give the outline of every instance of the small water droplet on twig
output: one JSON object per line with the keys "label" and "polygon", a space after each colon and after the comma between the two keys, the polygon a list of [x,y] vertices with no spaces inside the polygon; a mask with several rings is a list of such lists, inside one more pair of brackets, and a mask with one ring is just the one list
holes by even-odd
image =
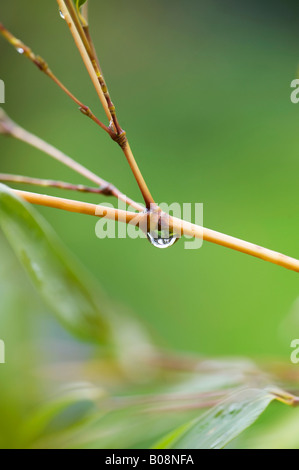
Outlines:
{"label": "small water droplet on twig", "polygon": [[173,236],[166,237],[162,237],[157,234],[150,232],[148,232],[147,235],[148,240],[149,240],[152,245],[158,248],[167,248],[173,245],[178,239],[177,237]]}

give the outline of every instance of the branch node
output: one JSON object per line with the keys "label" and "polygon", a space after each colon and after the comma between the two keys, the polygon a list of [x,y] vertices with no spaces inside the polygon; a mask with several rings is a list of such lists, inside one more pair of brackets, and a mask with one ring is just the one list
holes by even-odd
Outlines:
{"label": "branch node", "polygon": [[35,56],[35,58],[33,60],[34,64],[43,72],[46,72],[48,69],[49,68],[47,63],[43,58],[39,56]]}
{"label": "branch node", "polygon": [[92,113],[89,107],[85,105],[81,106],[80,105],[79,109],[81,113],[89,117],[92,117]]}
{"label": "branch node", "polygon": [[102,194],[108,196],[112,196],[114,192],[115,188],[115,186],[109,183],[106,184],[101,186],[100,185],[100,190]]}
{"label": "branch node", "polygon": [[111,135],[111,138],[123,149],[124,149],[127,143],[127,138],[126,133],[123,129],[120,133]]}

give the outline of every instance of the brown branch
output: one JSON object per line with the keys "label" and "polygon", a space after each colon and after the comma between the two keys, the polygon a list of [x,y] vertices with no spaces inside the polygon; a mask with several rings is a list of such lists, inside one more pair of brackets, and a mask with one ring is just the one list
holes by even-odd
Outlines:
{"label": "brown branch", "polygon": [[140,204],[129,198],[113,185],[89,170],[85,167],[68,156],[64,153],[40,138],[22,128],[8,117],[4,111],[0,107],[0,133],[13,137],[30,145],[40,150],[76,172],[101,187],[109,189],[112,195],[140,211],[144,211],[144,207]]}
{"label": "brown branch", "polygon": [[49,67],[45,60],[39,56],[33,53],[31,49],[18,39],[11,33],[0,23],[0,32],[5,39],[20,53],[26,57],[35,65],[46,75],[70,98],[79,106],[79,110],[85,115],[91,119],[113,138],[114,134],[112,129],[101,122],[92,112],[89,107],[85,105],[72,94],[54,74]]}
{"label": "brown branch", "polygon": [[[165,220],[169,221],[169,227],[181,235],[186,235],[201,239],[247,254],[272,263],[293,271],[299,272],[299,260],[290,257],[285,255],[228,235],[220,233],[204,227],[193,224],[177,218],[170,217],[166,214],[161,213],[161,217],[165,216]],[[100,217],[105,217],[108,219],[129,224],[131,223],[140,227],[145,227],[147,223],[148,213],[136,213],[98,205],[33,193],[15,190],[15,194],[31,203],[78,213]]]}
{"label": "brown branch", "polygon": [[72,20],[85,48],[98,79],[100,85],[104,96],[106,100],[107,105],[110,112],[116,134],[118,135],[122,134],[123,131],[120,126],[117,119],[115,106],[112,102],[108,88],[103,75],[95,49],[92,42],[91,37],[89,33],[89,28],[86,32],[83,27],[79,18],[73,2],[73,0],[64,0],[66,6],[68,10]]}
{"label": "brown branch", "polygon": [[53,188],[74,191],[86,193],[99,194],[109,196],[113,196],[113,191],[114,187],[108,184],[97,188],[83,185],[81,184],[74,184],[66,182],[54,180],[45,179],[29,177],[21,175],[8,174],[0,173],[0,181],[18,184],[25,184],[38,186],[47,188],[51,187]]}
{"label": "brown branch", "polygon": [[128,142],[126,134],[117,124],[115,108],[111,101],[109,93],[100,68],[98,66],[98,61],[94,55],[88,39],[79,20],[75,9],[71,0],[57,0],[60,9],[69,27],[71,33],[87,70],[100,99],[107,116],[109,120],[113,125],[115,133],[112,137],[120,146],[124,153],[139,187],[145,202],[147,208],[155,204],[154,200],[139,169]]}
{"label": "brown branch", "polygon": [[[91,39],[86,34],[80,22],[76,20],[77,16],[73,12],[73,4],[68,0],[57,0],[61,10],[66,20],[85,65],[89,73],[109,120],[113,123],[114,129],[98,122],[111,136],[121,147],[129,163],[133,173],[143,195],[147,208],[154,202],[135,160],[131,150],[125,133],[121,128],[117,129],[113,116],[114,109],[110,105],[110,96],[105,89],[105,82],[100,80],[98,74],[102,75],[93,49]],[[281,266],[299,273],[299,260],[287,256],[260,246],[175,218],[163,213],[157,207],[156,214],[171,231],[179,236],[186,235],[201,239],[245,253]],[[148,218],[151,214],[143,212],[136,213],[82,202],[22,191],[14,190],[15,194],[31,203],[99,217],[103,217],[125,223],[133,223],[143,228],[147,226]],[[16,125],[10,119],[2,119],[0,114],[0,133],[4,133],[35,146],[99,185],[109,184],[55,148]],[[0,31],[5,38],[53,80],[79,105],[82,112],[97,122],[97,117],[93,119],[91,111],[86,107],[66,89],[52,73],[45,62],[20,41],[13,36],[0,24]],[[128,198],[114,188],[113,195],[128,202]],[[131,201],[137,208],[141,211],[143,207]]]}

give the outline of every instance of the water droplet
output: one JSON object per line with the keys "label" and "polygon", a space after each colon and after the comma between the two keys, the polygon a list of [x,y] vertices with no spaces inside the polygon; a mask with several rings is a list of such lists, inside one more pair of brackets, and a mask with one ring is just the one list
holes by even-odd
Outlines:
{"label": "water droplet", "polygon": [[167,248],[173,245],[178,239],[178,238],[174,236],[164,237],[158,234],[159,233],[148,232],[147,235],[148,240],[149,240],[152,245],[158,248]]}
{"label": "water droplet", "polygon": [[59,11],[60,17],[63,19],[65,19],[65,17],[62,11],[60,9]]}
{"label": "water droplet", "polygon": [[16,49],[18,53],[23,54],[24,53],[24,49],[20,47]]}

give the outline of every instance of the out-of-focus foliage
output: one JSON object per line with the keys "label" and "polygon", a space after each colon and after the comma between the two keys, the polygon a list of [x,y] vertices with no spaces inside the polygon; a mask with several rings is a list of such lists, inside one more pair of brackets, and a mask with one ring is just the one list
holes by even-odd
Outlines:
{"label": "out-of-focus foliage", "polygon": [[[98,302],[90,302],[98,288],[92,283],[94,291],[90,290],[90,282],[83,273],[77,274],[74,266],[65,255],[60,243],[47,225],[30,205],[17,198],[6,186],[0,184],[0,225],[38,291],[65,327],[72,333],[78,334],[88,340],[106,346],[101,355],[104,369],[91,370],[89,380],[84,382],[84,373],[79,373],[80,381],[76,383],[73,377],[63,378],[57,398],[46,398],[43,404],[34,407],[24,420],[18,416],[14,426],[14,431],[7,442],[0,443],[4,447],[28,447],[117,448],[152,446],[161,435],[171,432],[170,436],[160,440],[159,448],[222,448],[254,422],[276,396],[261,387],[266,378],[250,362],[238,363],[197,362],[198,371],[191,362],[185,371],[169,373],[166,359],[163,367],[163,354],[148,347],[148,354],[137,358],[140,340],[136,335],[136,330],[131,320],[128,325],[116,315],[112,324],[108,316],[103,317],[100,296]],[[131,355],[127,355],[127,342],[122,341],[118,346],[119,354],[111,357],[105,355],[114,345],[115,338],[123,337],[112,330],[119,327],[122,331],[130,327]],[[186,420],[206,408],[212,409],[194,422],[186,425]],[[6,417],[2,415],[2,427],[12,425],[9,411]],[[6,378],[7,393],[13,385],[14,374]],[[108,326],[103,344],[103,335],[96,332],[107,322]],[[39,374],[36,386],[40,388],[46,383]],[[117,387],[105,384],[106,379],[117,380]],[[8,410],[15,408],[14,398],[9,397]],[[62,364],[62,374],[69,370],[69,364]],[[180,359],[173,359],[179,369]],[[252,384],[258,384],[260,388],[251,389]],[[82,364],[84,370],[88,367],[88,361]],[[143,362],[143,369],[141,374],[139,362]],[[122,355],[127,357],[126,364],[122,359]],[[231,391],[244,389],[236,394]],[[57,303],[52,299],[57,294]],[[92,319],[93,330],[89,330]],[[144,369],[150,373],[145,377]],[[77,299],[75,305],[72,296]],[[128,369],[128,357],[131,361]],[[54,366],[54,374],[58,373]],[[145,381],[146,386],[140,384]]]}
{"label": "out-of-focus foliage", "polygon": [[174,431],[171,438],[167,439],[166,445],[159,445],[159,448],[194,449],[219,449],[223,448],[248,427],[255,422],[260,415],[274,399],[274,395],[265,390],[260,390],[250,389],[234,395],[224,402],[216,406],[204,415],[179,431]]}
{"label": "out-of-focus foliage", "polygon": [[[0,185],[0,225],[6,236],[35,285],[47,302],[56,313],[60,321],[72,332],[85,340],[108,343],[109,318],[106,318],[100,305],[102,300],[98,289],[86,288],[92,282],[87,280],[83,286],[76,272],[74,264],[69,261],[57,238],[44,221],[37,222],[38,214],[34,216],[29,205],[25,206],[4,185]],[[86,277],[86,273],[81,272],[81,277]]]}
{"label": "out-of-focus foliage", "polygon": [[[2,189],[0,210],[4,231],[47,303],[42,301],[23,274],[8,244],[1,234],[0,293],[0,338],[5,340],[7,364],[0,364],[0,447],[151,447],[163,442],[166,448],[193,419],[201,426],[236,392],[253,387],[261,392],[274,381],[296,392],[299,376],[295,365],[289,365],[290,340],[298,335],[298,282],[296,274],[222,248],[206,244],[199,251],[186,251],[180,242],[168,250],[156,250],[144,240],[98,240],[94,235],[94,218],[39,208],[67,245],[99,281],[100,287],[73,261],[44,221],[33,211]],[[90,1],[91,29],[109,87],[141,168],[158,202],[203,202],[205,225],[298,257],[297,176],[299,169],[297,129],[298,108],[290,102],[290,83],[297,75],[298,53],[297,2],[273,2],[270,12],[267,3],[254,1],[247,5],[234,1],[134,1],[127,4],[114,0],[104,4]],[[138,199],[138,191],[124,159],[110,140],[77,112],[73,104],[28,62],[0,40],[0,77],[6,84],[6,111],[20,124],[49,141]],[[14,0],[1,5],[1,21],[45,59],[61,79],[101,117],[101,110],[66,27],[52,2]],[[273,403],[255,425],[229,444],[233,447],[299,447],[295,432],[298,412]],[[80,182],[80,178],[26,145],[1,137],[1,171]],[[149,326],[159,345],[204,355],[202,359],[163,361],[130,309]],[[265,376],[249,362],[238,362],[237,357],[266,355],[280,356],[284,365],[267,364],[275,378]],[[238,415],[233,420],[227,442],[257,418],[262,406],[240,424]],[[93,344],[80,343],[63,331],[49,313],[54,313],[71,332],[85,338],[93,336]],[[215,446],[217,439],[207,442],[192,434],[192,446]],[[232,361],[224,362],[221,356],[234,355]],[[98,197],[81,196],[97,203]],[[220,358],[206,362],[206,355]],[[292,310],[291,323],[287,315]]]}
{"label": "out-of-focus foliage", "polygon": [[[121,124],[127,132],[138,163],[157,202],[203,202],[206,226],[298,257],[297,178],[299,168],[297,131],[299,106],[290,102],[290,83],[297,76],[299,32],[296,21],[299,5],[295,0],[268,2],[255,0],[251,2],[198,0],[132,0],[129,4],[113,0],[108,3],[90,1],[90,28],[113,100],[118,110]],[[281,332],[281,324],[299,295],[296,275],[267,263],[206,243],[198,250],[184,250],[180,241],[168,250],[157,250],[142,239],[98,240],[95,235],[95,219],[41,208],[42,213],[69,247],[115,299],[128,306],[153,327],[170,347],[211,355],[278,355],[288,362],[293,330]],[[5,110],[14,120],[75,158],[137,200],[141,200],[138,188],[120,151],[100,129],[78,112],[75,105],[28,61],[0,39],[0,77],[6,84]],[[37,53],[43,56],[60,79],[101,118],[106,118],[65,23],[60,17],[55,2],[12,0],[1,5],[1,21]],[[1,171],[84,183],[80,177],[28,146],[3,137],[1,141]],[[104,197],[79,195],[82,199],[92,202],[112,202]],[[61,195],[59,191],[48,189],[48,194]],[[74,197],[74,193],[62,193],[67,197]]]}

